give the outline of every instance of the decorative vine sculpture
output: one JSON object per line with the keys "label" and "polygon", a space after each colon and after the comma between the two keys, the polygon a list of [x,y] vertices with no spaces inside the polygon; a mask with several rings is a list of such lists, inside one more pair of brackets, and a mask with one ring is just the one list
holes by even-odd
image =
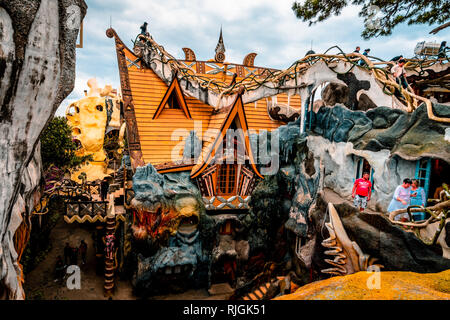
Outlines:
{"label": "decorative vine sculpture", "polygon": [[[449,217],[450,207],[450,193],[447,185],[443,184],[443,189],[440,193],[440,199],[433,199],[438,202],[436,205],[430,207],[426,207],[415,205],[407,207],[409,208],[396,210],[389,214],[389,219],[391,223],[411,228],[418,238],[424,243],[428,245],[435,245]],[[430,239],[424,239],[420,233],[420,229],[426,228],[429,224],[440,222],[434,236]],[[413,220],[412,215],[413,212],[424,212],[425,210],[430,216],[427,220],[419,222]],[[403,222],[394,220],[396,216],[407,212],[412,222]]]}
{"label": "decorative vine sculpture", "polygon": [[330,249],[323,252],[327,255],[334,257],[334,259],[325,259],[325,262],[329,263],[332,267],[321,270],[321,272],[336,275],[345,275],[354,273],[360,271],[366,271],[370,266],[375,265],[382,269],[383,266],[374,264],[377,259],[363,253],[358,244],[349,238],[333,204],[329,202],[327,211],[330,218],[330,221],[325,224],[330,236],[322,242],[323,247]]}
{"label": "decorative vine sculpture", "polygon": [[[342,62],[350,63],[351,67],[344,73],[350,72],[354,68],[362,68],[371,73],[372,75],[383,88],[384,92],[391,95],[398,91],[405,101],[408,112],[411,112],[418,107],[421,102],[426,104],[428,117],[432,120],[440,122],[450,123],[450,118],[439,117],[434,114],[432,108],[432,104],[429,99],[416,95],[411,88],[404,89],[398,85],[389,70],[394,62],[386,61],[373,57],[376,61],[372,61],[366,56],[355,52],[346,54],[337,46],[330,47],[324,54],[309,54],[293,63],[290,67],[284,70],[272,70],[268,69],[262,74],[257,75],[253,74],[248,75],[239,81],[235,81],[230,85],[222,81],[196,74],[196,71],[180,62],[170,54],[151,37],[139,34],[135,43],[145,44],[151,49],[158,53],[159,58],[152,58],[151,63],[154,59],[164,64],[168,64],[173,72],[186,81],[190,80],[197,83],[204,89],[210,90],[220,95],[220,96],[237,94],[241,90],[248,92],[263,87],[282,91],[301,87],[297,85],[303,73],[319,60],[324,61],[331,70],[335,69],[337,63]],[[439,60],[434,60],[420,61],[416,59],[412,59],[407,61],[412,68],[422,68],[435,64]],[[296,86],[292,88],[285,86],[286,81],[295,79]],[[332,49],[336,49],[340,52],[337,54],[326,54]],[[364,66],[357,65],[360,60],[365,62]]]}

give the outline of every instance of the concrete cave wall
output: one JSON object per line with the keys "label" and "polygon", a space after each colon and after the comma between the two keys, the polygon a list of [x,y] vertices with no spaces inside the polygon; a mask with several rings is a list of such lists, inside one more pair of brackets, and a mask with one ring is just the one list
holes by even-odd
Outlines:
{"label": "concrete cave wall", "polygon": [[[321,268],[326,268],[321,243],[325,236],[320,229],[324,222],[326,209],[323,198],[324,188],[330,188],[340,197],[351,200],[351,192],[356,172],[356,157],[364,157],[373,168],[375,189],[369,208],[384,212],[395,189],[405,177],[414,177],[416,159],[423,156],[429,156],[446,159],[450,150],[444,135],[449,125],[430,121],[423,106],[411,114],[390,108],[372,109],[366,112],[352,111],[338,105],[333,108],[322,107],[313,115],[312,130],[300,135],[299,119],[279,128],[279,170],[273,175],[267,175],[259,181],[252,195],[248,213],[232,215],[240,232],[230,250],[238,252],[241,245],[246,250],[238,266],[236,292],[246,292],[253,286],[254,278],[267,270],[268,263],[274,266],[273,272],[283,274],[293,270],[302,283],[309,283],[311,267],[317,272]],[[135,273],[133,282],[137,293],[141,295],[153,294],[162,287],[156,280],[164,269],[180,265],[195,265],[187,284],[210,287],[213,262],[228,246],[222,245],[218,230],[224,218],[207,214],[197,186],[190,178],[188,172],[165,174],[160,174],[150,165],[137,169],[133,185],[135,196],[131,206],[147,221],[145,237],[133,240]],[[419,272],[435,272],[448,266],[448,261],[412,235],[408,235],[381,216],[374,221],[346,206],[340,207],[346,228],[352,229],[349,233],[364,251],[381,259],[390,270],[415,270]],[[178,222],[186,215],[196,215],[199,219],[197,233],[180,235]],[[254,149],[263,140],[272,141],[272,133],[249,136]],[[299,256],[294,250],[296,237],[305,239]],[[447,111],[443,106],[435,105],[435,112],[443,116]],[[403,251],[398,260],[388,258]],[[383,249],[377,248],[382,243]]]}
{"label": "concrete cave wall", "polygon": [[37,1],[29,0],[0,0],[0,160],[0,228],[0,292],[2,298],[18,299],[25,298],[21,283],[22,279],[13,242],[13,238],[15,231],[23,219],[29,218],[33,206],[32,196],[41,176],[37,146],[39,136],[61,102],[73,90],[75,75],[75,50],[80,21],[85,15],[87,6],[83,0],[62,0],[58,1],[46,0]]}
{"label": "concrete cave wall", "polygon": [[[352,201],[351,192],[356,173],[356,157],[364,157],[374,170],[374,183],[375,189],[368,208],[384,213],[396,188],[405,177],[414,178],[417,160],[422,157],[431,157],[448,161],[450,157],[450,144],[445,135],[450,125],[429,120],[424,104],[411,114],[398,110],[381,107],[365,112],[349,110],[342,106],[337,105],[332,108],[322,107],[313,116],[311,130],[306,134],[281,134],[280,145],[292,145],[291,151],[286,160],[282,150],[282,161],[279,175],[283,178],[283,182],[292,181],[294,188],[289,217],[285,225],[292,235],[305,239],[298,258],[292,261],[299,279],[312,269],[316,271],[331,267],[323,262],[326,257],[321,242],[327,237],[327,231],[323,229],[327,210],[324,189],[329,188],[342,198]],[[427,246],[413,234],[404,232],[400,227],[392,225],[383,214],[374,216],[358,212],[354,207],[345,203],[337,206],[343,223],[352,240],[358,243],[364,252],[378,258],[387,270],[397,270],[421,272],[437,272],[450,268],[450,260],[443,258],[441,248]],[[435,104],[433,108],[435,113],[447,117],[450,112],[444,105]],[[295,238],[291,237],[290,248],[291,256],[295,257],[294,246]],[[284,126],[288,128],[298,126],[298,121]],[[285,131],[289,129],[279,127]]]}

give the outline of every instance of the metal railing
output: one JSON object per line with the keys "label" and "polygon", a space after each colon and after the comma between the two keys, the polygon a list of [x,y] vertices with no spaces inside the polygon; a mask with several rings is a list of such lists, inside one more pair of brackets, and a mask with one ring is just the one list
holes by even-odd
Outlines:
{"label": "metal railing", "polygon": [[98,215],[105,217],[107,214],[107,209],[108,201],[66,201],[65,204],[65,212],[64,210],[66,216],[71,217],[76,215],[82,217],[88,215],[92,217]]}

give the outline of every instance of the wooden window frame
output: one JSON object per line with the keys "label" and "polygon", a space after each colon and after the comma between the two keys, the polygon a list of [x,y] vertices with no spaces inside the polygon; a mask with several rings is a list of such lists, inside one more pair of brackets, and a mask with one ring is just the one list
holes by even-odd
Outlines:
{"label": "wooden window frame", "polygon": [[[217,171],[217,181],[216,186],[217,184],[216,194],[219,195],[229,196],[232,195],[236,195],[237,181],[237,165],[235,164],[224,164],[220,165]],[[225,192],[222,191],[221,184],[223,181],[222,169],[226,168],[225,181]],[[234,185],[232,189],[230,189],[230,185],[231,179],[230,179],[233,175],[234,172],[234,179],[233,183]],[[229,171],[234,171],[232,172]]]}
{"label": "wooden window frame", "polygon": [[219,230],[219,234],[222,235],[231,235],[233,232],[233,226],[231,220],[227,220],[220,226]]}

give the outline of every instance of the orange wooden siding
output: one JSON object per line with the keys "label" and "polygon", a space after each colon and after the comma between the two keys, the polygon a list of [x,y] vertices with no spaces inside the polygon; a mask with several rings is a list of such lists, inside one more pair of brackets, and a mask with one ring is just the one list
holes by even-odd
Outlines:
{"label": "orange wooden siding", "polygon": [[[174,157],[172,152],[177,145],[186,138],[190,131],[195,129],[194,125],[196,121],[201,121],[202,140],[214,140],[214,137],[205,134],[208,128],[216,128],[220,129],[223,116],[219,115],[212,116],[212,107],[194,98],[185,97],[192,120],[187,118],[181,109],[172,109],[164,108],[157,119],[151,119],[169,87],[151,69],[143,68],[138,61],[139,68],[133,65],[128,67],[129,78],[142,152],[145,163],[160,164],[170,161],[182,160],[183,141]],[[267,111],[267,99],[262,99],[254,103],[245,104],[244,108],[247,119],[248,129],[258,131],[264,129],[272,131],[284,123],[271,120]],[[301,104],[299,96],[291,96],[290,105],[300,111]],[[278,103],[287,104],[288,98],[286,94],[281,94],[277,96]],[[214,75],[208,74],[202,75],[218,80],[223,81],[223,73]],[[126,56],[133,62],[137,59],[131,52],[126,52]],[[226,75],[224,83],[230,83],[233,77]],[[174,140],[178,132],[179,134],[178,140]]]}
{"label": "orange wooden siding", "polygon": [[[195,121],[202,121],[201,125],[202,134],[207,128],[212,108],[196,99],[190,98],[185,98],[193,120],[187,119],[185,115],[181,109],[169,109],[165,108],[157,119],[151,120],[168,87],[152,70],[146,69],[138,69],[134,67],[129,69],[129,76],[139,133],[143,156],[145,163],[159,164],[170,161],[182,160],[182,148],[172,158],[172,151],[194,128]],[[179,136],[178,140],[174,140]]]}

